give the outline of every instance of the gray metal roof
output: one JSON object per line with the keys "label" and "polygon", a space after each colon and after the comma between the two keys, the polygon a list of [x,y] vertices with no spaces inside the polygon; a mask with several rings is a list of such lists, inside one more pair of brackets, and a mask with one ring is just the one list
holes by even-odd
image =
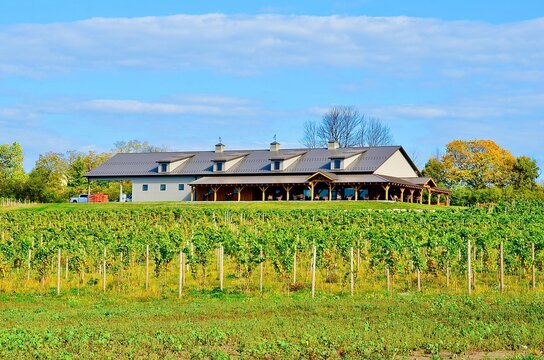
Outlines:
{"label": "gray metal roof", "polygon": [[306,181],[306,175],[272,175],[270,176],[225,176],[203,177],[192,182],[188,185],[239,185],[262,184],[304,184]]}
{"label": "gray metal roof", "polygon": [[[304,175],[271,175],[267,176],[216,176],[202,177],[188,184],[190,185],[243,185],[276,184],[308,184],[308,178]],[[401,179],[387,176],[372,174],[343,174],[341,175],[333,176],[333,182],[339,184],[352,184],[356,183],[379,184],[392,184],[405,185],[411,188],[422,188],[419,186]],[[326,173],[328,176],[330,173]]]}
{"label": "gray metal roof", "polygon": [[[284,155],[287,157],[296,152],[304,153],[293,164],[282,172],[286,174],[312,174],[318,171],[330,171],[331,156],[337,156],[342,150],[330,150],[324,148],[316,149],[287,149],[274,152],[267,150],[228,151],[218,154],[213,151],[158,153],[123,153],[117,154],[100,166],[85,175],[90,178],[113,177],[162,176],[188,175],[201,176],[218,175],[213,173],[213,161],[219,158],[231,159],[241,154],[247,154],[239,163],[221,174],[222,176],[230,174],[235,175],[261,175],[265,174],[278,175],[270,170],[271,157]],[[361,152],[361,156],[345,170],[334,170],[335,174],[350,173],[372,173],[376,170],[390,157],[398,150],[401,150],[412,166],[417,169],[401,146],[383,146],[379,147],[351,148],[343,150],[345,154]],[[157,162],[166,159],[176,159],[191,157],[177,168],[166,174],[157,172]]]}

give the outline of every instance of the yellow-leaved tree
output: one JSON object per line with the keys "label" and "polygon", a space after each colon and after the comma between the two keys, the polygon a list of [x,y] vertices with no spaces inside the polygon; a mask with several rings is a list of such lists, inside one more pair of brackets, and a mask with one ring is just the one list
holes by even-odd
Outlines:
{"label": "yellow-leaved tree", "polygon": [[512,177],[512,172],[516,159],[510,152],[502,148],[492,140],[454,140],[447,144],[445,153],[442,158],[443,169],[445,177],[448,181],[448,185],[453,186],[458,184],[468,186],[475,189],[480,189],[492,186],[502,187],[507,186]]}

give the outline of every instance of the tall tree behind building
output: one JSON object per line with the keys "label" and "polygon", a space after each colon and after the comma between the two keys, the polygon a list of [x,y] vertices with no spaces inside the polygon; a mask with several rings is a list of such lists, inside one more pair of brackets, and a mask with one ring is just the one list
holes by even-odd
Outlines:
{"label": "tall tree behind building", "polygon": [[392,141],[392,136],[390,128],[377,118],[370,118],[368,119],[353,106],[334,106],[322,116],[320,120],[307,121],[304,125],[301,143],[306,147],[310,148],[325,147],[328,141],[333,140],[338,142],[340,147],[367,146],[372,146],[389,145]]}

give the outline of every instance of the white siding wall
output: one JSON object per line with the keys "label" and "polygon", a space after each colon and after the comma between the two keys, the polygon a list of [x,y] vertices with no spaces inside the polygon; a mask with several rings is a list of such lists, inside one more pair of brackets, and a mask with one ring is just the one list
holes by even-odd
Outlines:
{"label": "white siding wall", "polygon": [[[190,195],[191,187],[187,184],[195,180],[195,176],[185,177],[179,177],[168,176],[164,177],[156,177],[136,178],[132,180],[133,190],[132,196],[134,202],[165,201],[190,201]],[[166,191],[160,191],[160,184],[166,184]],[[143,185],[148,184],[148,191],[143,191]],[[179,190],[179,184],[184,184],[184,191]]]}
{"label": "white siding wall", "polygon": [[403,155],[400,150],[397,150],[392,156],[375,171],[375,174],[391,176],[396,177],[417,177],[418,175],[410,165],[409,161]]}

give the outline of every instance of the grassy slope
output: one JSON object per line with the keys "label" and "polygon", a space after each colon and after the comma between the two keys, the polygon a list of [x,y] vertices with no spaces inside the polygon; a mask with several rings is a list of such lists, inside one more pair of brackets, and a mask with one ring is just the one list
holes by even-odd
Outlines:
{"label": "grassy slope", "polygon": [[436,295],[399,295],[391,297],[381,292],[357,297],[322,297],[312,300],[305,296],[251,298],[235,294],[208,293],[189,296],[182,300],[145,297],[128,298],[120,294],[89,296],[38,297],[0,296],[0,358],[38,357],[89,358],[105,357],[176,358],[226,358],[230,357],[259,358],[387,358],[420,354],[438,354],[445,356],[502,350],[511,355],[516,353],[537,354],[544,346],[544,298],[540,295],[479,297]]}
{"label": "grassy slope", "polygon": [[349,209],[389,210],[398,209],[425,210],[443,210],[457,208],[455,207],[433,206],[405,203],[398,203],[370,201],[350,202],[345,201],[339,202],[334,201],[330,202],[321,201],[319,202],[219,202],[215,203],[211,202],[202,202],[196,203],[182,202],[125,203],[89,204],[44,204],[23,206],[16,208],[4,208],[3,210],[11,210],[34,211],[39,212],[53,210],[76,211],[80,209],[90,209],[99,211],[106,209],[123,209],[166,208],[208,208],[225,209],[282,210],[305,209],[309,210],[316,209],[336,209],[340,210]]}

